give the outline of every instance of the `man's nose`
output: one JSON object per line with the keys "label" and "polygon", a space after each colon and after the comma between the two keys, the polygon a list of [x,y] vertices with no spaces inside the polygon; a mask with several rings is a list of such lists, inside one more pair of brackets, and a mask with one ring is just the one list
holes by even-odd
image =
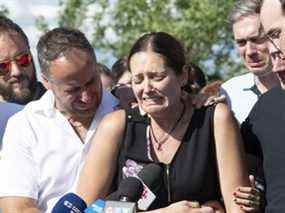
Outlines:
{"label": "man's nose", "polygon": [[22,75],[21,67],[14,61],[12,61],[10,67],[10,75],[16,77]]}
{"label": "man's nose", "polygon": [[255,55],[257,51],[256,46],[257,45],[250,41],[247,41],[246,46],[246,54],[249,56]]}
{"label": "man's nose", "polygon": [[89,103],[92,102],[92,98],[94,94],[94,92],[92,88],[92,85],[91,87],[87,87],[82,90],[80,96],[80,100],[85,103]]}

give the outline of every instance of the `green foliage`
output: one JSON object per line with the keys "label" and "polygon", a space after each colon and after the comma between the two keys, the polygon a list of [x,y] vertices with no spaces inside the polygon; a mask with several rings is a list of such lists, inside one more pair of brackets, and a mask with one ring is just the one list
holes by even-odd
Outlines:
{"label": "green foliage", "polygon": [[9,15],[9,11],[7,7],[4,5],[0,5],[0,16],[8,16]]}
{"label": "green foliage", "polygon": [[[234,45],[231,32],[226,22],[226,18],[235,0],[61,0],[60,4],[63,8],[59,18],[59,26],[82,27],[85,23],[87,17],[93,21],[88,24],[92,26],[92,42],[94,46],[101,51],[110,53],[117,57],[121,57],[127,54],[131,46],[138,37],[145,32],[158,31],[164,31],[173,35],[182,41],[185,46],[188,60],[193,62],[199,64],[208,75],[217,76],[226,79],[241,72],[241,64],[233,52]],[[95,9],[93,13],[90,13],[89,9],[92,5]]]}
{"label": "green foliage", "polygon": [[49,26],[47,22],[44,17],[45,16],[40,16],[36,18],[36,23],[35,21],[36,27],[36,28],[42,32],[47,32],[49,30]]}

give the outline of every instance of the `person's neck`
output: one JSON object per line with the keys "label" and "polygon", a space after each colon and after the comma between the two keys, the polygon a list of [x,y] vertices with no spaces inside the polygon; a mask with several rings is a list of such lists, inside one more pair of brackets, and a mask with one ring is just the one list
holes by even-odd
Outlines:
{"label": "person's neck", "polygon": [[70,115],[65,117],[67,117],[67,119],[72,126],[76,128],[77,127],[84,127],[85,129],[89,129],[90,126],[92,121],[93,116],[85,117],[77,117]]}
{"label": "person's neck", "polygon": [[276,75],[272,72],[269,72],[263,75],[254,75],[254,79],[255,85],[256,85],[258,89],[262,94],[266,92],[276,85],[280,84],[279,83],[279,81]]}
{"label": "person's neck", "polygon": [[183,109],[183,103],[179,104],[175,107],[170,107],[172,108],[168,110],[161,114],[157,116],[154,115],[151,120],[152,120],[153,124],[153,127],[156,128],[162,129],[166,131],[170,128],[170,124],[175,122],[181,114]]}

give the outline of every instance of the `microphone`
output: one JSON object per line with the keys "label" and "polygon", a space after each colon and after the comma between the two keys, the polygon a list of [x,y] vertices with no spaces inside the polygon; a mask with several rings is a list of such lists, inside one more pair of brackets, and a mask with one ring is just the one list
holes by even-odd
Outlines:
{"label": "microphone", "polygon": [[83,212],[88,213],[104,213],[102,212],[109,213],[121,213],[119,212],[135,213],[136,211],[136,203],[140,198],[143,191],[143,185],[139,179],[134,177],[128,177],[124,179],[123,179],[120,184],[117,191],[108,196],[106,201],[101,200],[97,200]]}
{"label": "microphone", "polygon": [[99,199],[97,200],[87,208],[84,211],[84,213],[103,213],[103,212],[105,205],[105,201],[101,199]]}
{"label": "microphone", "polygon": [[59,199],[59,200],[55,205],[51,212],[54,213],[83,213],[85,208],[87,207],[87,206],[84,200],[82,199],[77,195],[73,193],[68,193]]}
{"label": "microphone", "polygon": [[149,188],[153,191],[157,191],[158,188],[161,182],[161,178],[163,174],[163,169],[161,165],[161,164],[152,163],[147,165],[138,173],[138,175],[139,179]]}
{"label": "microphone", "polygon": [[143,186],[141,182],[137,178],[133,177],[128,177],[124,179],[123,179],[120,184],[118,189],[117,194],[119,198],[120,201],[127,202],[137,202],[140,198],[143,191]]}
{"label": "microphone", "polygon": [[105,212],[109,213],[116,212],[129,212],[131,213],[136,212],[136,203],[138,203],[138,209],[143,210],[147,210],[152,203],[156,197],[153,192],[156,192],[160,186],[163,170],[162,166],[158,164],[153,163],[147,165],[138,173],[137,177],[128,177],[122,180],[118,188],[119,189],[106,197],[106,201],[101,200],[97,200],[89,207],[85,211],[85,213],[101,213]]}
{"label": "microphone", "polygon": [[161,184],[161,178],[163,174],[163,169],[161,165],[159,164],[152,163],[147,165],[138,173],[138,178],[142,181],[144,188],[144,190],[141,197],[138,202],[138,209],[143,210],[147,210],[156,198],[154,192],[157,192]]}
{"label": "microphone", "polygon": [[107,200],[105,205],[104,212],[109,213],[115,213],[120,212],[125,213],[123,212],[132,213],[136,213],[136,203],[140,198],[143,191],[143,186],[141,182],[141,181],[134,177],[128,177],[124,179],[123,179],[120,184],[117,191],[110,196],[109,197],[113,196],[113,198],[118,198],[119,201],[109,201]]}

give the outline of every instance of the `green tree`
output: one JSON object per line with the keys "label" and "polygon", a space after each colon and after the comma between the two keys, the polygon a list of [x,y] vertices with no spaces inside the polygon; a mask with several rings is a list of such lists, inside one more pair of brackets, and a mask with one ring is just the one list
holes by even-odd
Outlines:
{"label": "green tree", "polygon": [[[233,51],[234,45],[232,37],[232,33],[226,22],[226,18],[235,0],[114,0],[60,0],[62,10],[59,17],[59,25],[79,28],[83,26],[87,20],[92,20],[88,22],[89,28],[92,26],[92,44],[101,51],[112,53],[116,57],[121,57],[127,54],[132,44],[142,33],[154,31],[165,31],[175,36],[182,41],[187,52],[187,57],[189,61],[199,64],[208,75],[220,77],[226,79],[242,71],[241,64],[237,58]],[[94,11],[90,13],[92,6]]]}
{"label": "green tree", "polygon": [[9,11],[7,7],[4,5],[0,5],[0,16],[8,16],[9,15]]}

